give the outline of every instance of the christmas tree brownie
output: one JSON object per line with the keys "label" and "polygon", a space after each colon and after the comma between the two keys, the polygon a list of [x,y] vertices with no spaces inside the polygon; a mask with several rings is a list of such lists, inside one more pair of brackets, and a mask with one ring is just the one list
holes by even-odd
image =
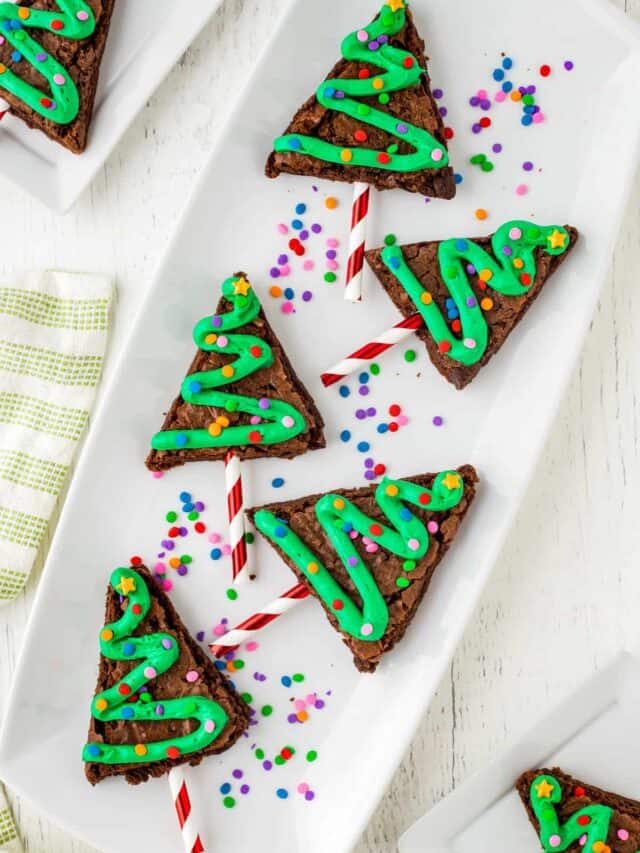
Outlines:
{"label": "christmas tree brownie", "polygon": [[250,510],[248,514],[257,528],[322,605],[333,627],[340,632],[353,655],[356,667],[363,672],[374,671],[382,656],[401,640],[425,593],[436,568],[450,546],[475,495],[477,476],[472,466],[464,466],[455,471],[419,475],[401,480],[383,479],[378,486],[340,490],[323,495],[319,494]]}
{"label": "christmas tree brownie", "polygon": [[465,387],[501,347],[508,336],[540,293],[547,280],[558,268],[577,242],[579,232],[571,226],[539,226],[531,222],[518,220],[503,223],[493,235],[481,238],[462,238],[397,245],[394,235],[387,236],[384,247],[366,252],[368,262],[392,300],[405,317],[418,312],[425,325],[417,331],[436,369],[458,389]]}
{"label": "christmas tree brownie", "polygon": [[545,852],[563,851],[577,853],[640,853],[640,802],[614,794],[575,779],[558,768],[529,770],[523,774],[516,783],[516,787]]}
{"label": "christmas tree brownie", "polygon": [[430,87],[423,41],[418,33],[410,10],[402,0],[388,0],[370,24],[349,34],[342,43],[342,57],[316,92],[298,111],[283,135],[277,138],[266,165],[266,175],[273,178],[283,172],[341,181],[369,183],[379,189],[400,188],[425,195],[449,199],[455,196],[455,179],[449,161],[444,126]]}
{"label": "christmas tree brownie", "polygon": [[238,273],[224,282],[216,314],[203,318],[194,328],[194,340],[199,349],[182,385],[180,396],[175,400],[166,417],[161,431],[152,437],[152,450],[145,463],[153,471],[165,470],[189,461],[222,460],[231,447],[242,460],[272,456],[290,458],[325,445],[323,420],[309,393],[296,375],[283,349],[265,316],[259,300],[245,274]]}
{"label": "christmas tree brownie", "polygon": [[86,147],[102,58],[106,42],[115,0],[22,0],[17,5],[12,2],[0,2],[0,95],[8,104],[12,114],[23,120],[28,126],[39,130],[74,153],[81,153]]}
{"label": "christmas tree brownie", "polygon": [[88,741],[83,750],[86,776],[93,785],[110,776],[124,776],[131,785],[168,773],[172,766],[187,763],[196,765],[206,756],[228,750],[248,727],[249,708],[188,633],[169,599],[153,580],[145,566],[134,568],[118,568],[112,573],[107,593],[105,624],[100,633],[101,654],[96,693],[92,703]]}

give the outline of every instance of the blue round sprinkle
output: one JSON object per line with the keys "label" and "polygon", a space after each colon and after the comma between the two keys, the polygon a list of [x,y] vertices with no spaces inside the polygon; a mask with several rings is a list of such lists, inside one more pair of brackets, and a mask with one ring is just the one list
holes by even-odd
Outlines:
{"label": "blue round sprinkle", "polygon": [[185,491],[184,491],[179,494],[179,499],[182,503],[186,503],[192,501],[192,497],[190,493]]}
{"label": "blue round sprinkle", "polygon": [[412,513],[411,512],[408,508],[404,507],[403,506],[400,510],[399,514],[401,519],[405,521],[409,521],[412,517]]}
{"label": "blue round sprinkle", "polygon": [[463,252],[467,250],[468,248],[468,243],[465,239],[460,239],[456,241],[456,248],[458,251]]}
{"label": "blue round sprinkle", "polygon": [[227,782],[224,782],[220,787],[220,793],[224,795],[228,794],[231,790],[231,784]]}
{"label": "blue round sprinkle", "polygon": [[134,716],[134,712],[133,708],[129,707],[124,707],[121,712],[121,715],[123,719],[130,719]]}
{"label": "blue round sprinkle", "polygon": [[370,449],[370,445],[367,441],[362,441],[357,444],[357,448],[359,452],[366,452]]}
{"label": "blue round sprinkle", "polygon": [[291,686],[292,682],[292,680],[288,675],[287,677],[286,675],[281,677],[281,682],[283,686],[287,687]]}
{"label": "blue round sprinkle", "polygon": [[282,788],[278,788],[276,791],[277,797],[281,799],[287,799],[288,797],[288,792],[286,789]]}
{"label": "blue round sprinkle", "polygon": [[222,555],[222,550],[218,548],[214,548],[210,551],[210,555],[211,559],[216,560],[220,559]]}
{"label": "blue round sprinkle", "polygon": [[11,21],[11,28],[15,30],[19,30],[22,29],[22,23],[19,21],[15,20]]}
{"label": "blue round sprinkle", "polygon": [[292,137],[289,142],[291,149],[297,150],[301,149],[302,145],[300,140],[296,137]]}
{"label": "blue round sprinkle", "polygon": [[531,115],[527,114],[524,114],[521,120],[522,125],[527,126],[531,125],[533,120]]}
{"label": "blue round sprinkle", "polygon": [[369,379],[369,375],[367,372],[363,372],[359,374],[359,383],[364,384],[368,383]]}
{"label": "blue round sprinkle", "polygon": [[511,69],[513,65],[513,60],[509,57],[504,57],[502,61],[502,67],[507,70]]}
{"label": "blue round sprinkle", "polygon": [[274,533],[276,537],[280,538],[284,538],[287,534],[287,532],[286,527],[278,525],[274,530]]}
{"label": "blue round sprinkle", "polygon": [[512,91],[513,87],[513,86],[512,82],[508,81],[504,81],[501,88],[503,92],[508,93]]}
{"label": "blue round sprinkle", "polygon": [[221,660],[216,660],[214,663],[215,667],[219,670],[224,670],[226,667],[226,662]]}
{"label": "blue round sprinkle", "polygon": [[463,175],[459,173],[455,173],[454,176],[454,180],[456,184],[459,184],[463,182]]}
{"label": "blue round sprinkle", "polygon": [[94,744],[88,744],[86,750],[88,754],[92,757],[96,757],[100,755],[100,749],[98,745]]}
{"label": "blue round sprinkle", "polygon": [[324,89],[324,95],[327,97],[332,97],[334,96],[336,91],[334,87],[330,86],[326,86]]}
{"label": "blue round sprinkle", "polygon": [[401,263],[400,264],[400,259],[396,257],[392,257],[389,261],[389,265],[394,269],[398,269],[400,267]]}
{"label": "blue round sprinkle", "polygon": [[384,423],[380,423],[377,427],[377,432],[381,434],[387,433],[388,429],[388,424]]}
{"label": "blue round sprinkle", "polygon": [[303,225],[302,221],[298,219],[294,219],[293,221],[292,219],[291,225],[293,229],[298,230],[302,229]]}
{"label": "blue round sprinkle", "polygon": [[272,483],[271,484],[273,488],[281,488],[284,484],[284,479],[280,477],[277,477],[272,479]]}
{"label": "blue round sprinkle", "polygon": [[190,502],[183,504],[182,509],[183,512],[188,513],[194,510],[194,504]]}
{"label": "blue round sprinkle", "polygon": [[341,431],[340,435],[340,439],[345,443],[349,441],[351,437],[351,433],[350,431],[345,429],[345,430]]}
{"label": "blue round sprinkle", "polygon": [[135,645],[132,643],[128,642],[123,645],[123,653],[128,656],[134,653],[135,649]]}
{"label": "blue round sprinkle", "polygon": [[345,398],[349,396],[351,392],[348,386],[343,385],[339,387],[339,392],[342,397]]}
{"label": "blue round sprinkle", "polygon": [[493,79],[497,81],[502,81],[504,78],[504,71],[501,69],[495,69],[493,72]]}
{"label": "blue round sprinkle", "polygon": [[294,298],[295,294],[294,290],[289,287],[284,290],[284,295],[286,299],[290,300]]}
{"label": "blue round sprinkle", "polygon": [[17,63],[21,61],[22,59],[22,54],[18,51],[14,51],[11,53],[11,57],[13,61],[13,62]]}
{"label": "blue round sprinkle", "polygon": [[190,392],[193,393],[198,393],[201,391],[202,387],[200,382],[193,380],[189,382],[188,387]]}
{"label": "blue round sprinkle", "polygon": [[177,447],[184,447],[187,443],[188,439],[186,434],[182,433],[178,433],[175,438],[175,442]]}
{"label": "blue round sprinkle", "polygon": [[305,213],[307,208],[306,209],[306,204],[302,203],[298,203],[295,208],[295,210],[296,214],[301,215]]}

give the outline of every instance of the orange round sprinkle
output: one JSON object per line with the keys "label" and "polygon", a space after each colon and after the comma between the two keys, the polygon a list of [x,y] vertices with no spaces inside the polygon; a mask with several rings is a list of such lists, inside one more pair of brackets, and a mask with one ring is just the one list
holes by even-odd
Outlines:
{"label": "orange round sprinkle", "polygon": [[176,557],[171,557],[169,560],[169,564],[171,568],[177,569],[180,565],[180,559]]}
{"label": "orange round sprinkle", "polygon": [[4,64],[0,63],[0,74],[4,74],[6,71],[6,67]]}
{"label": "orange round sprinkle", "polygon": [[105,699],[101,698],[96,700],[95,705],[96,709],[100,711],[104,711],[108,707],[108,703]]}
{"label": "orange round sprinkle", "polygon": [[431,293],[430,293],[426,291],[422,293],[420,298],[422,303],[426,305],[431,304],[433,300]]}
{"label": "orange round sprinkle", "polygon": [[212,333],[205,336],[205,343],[210,344],[215,344],[215,343],[217,339],[217,335],[213,333]]}
{"label": "orange round sprinkle", "polygon": [[522,99],[522,95],[519,91],[515,89],[511,91],[510,97],[512,101],[517,102],[521,100]]}
{"label": "orange round sprinkle", "polygon": [[275,285],[270,287],[269,292],[272,297],[277,298],[281,297],[283,292],[282,290],[283,289],[278,286]]}
{"label": "orange round sprinkle", "polygon": [[218,423],[214,422],[209,425],[208,431],[211,436],[216,437],[220,435],[222,431],[222,427]]}
{"label": "orange round sprinkle", "polygon": [[134,750],[135,754],[139,756],[143,756],[147,754],[147,748],[145,745],[141,744],[136,744],[134,748]]}
{"label": "orange round sprinkle", "polygon": [[335,197],[331,196],[330,196],[326,198],[325,202],[325,206],[329,209],[335,209],[338,205],[338,201]]}
{"label": "orange round sprinkle", "polygon": [[18,12],[18,16],[22,19],[25,20],[29,18],[30,16],[30,10],[25,8],[19,8]]}
{"label": "orange round sprinkle", "polygon": [[345,504],[344,500],[340,498],[336,498],[333,503],[334,508],[340,510],[344,508]]}
{"label": "orange round sprinkle", "polygon": [[319,567],[317,563],[313,562],[310,562],[307,566],[307,570],[309,574],[315,574],[319,571]]}
{"label": "orange round sprinkle", "polygon": [[232,365],[224,365],[221,369],[221,374],[226,378],[230,378],[234,376],[235,371]]}
{"label": "orange round sprinkle", "polygon": [[487,311],[492,309],[494,305],[493,300],[488,297],[484,297],[481,301],[480,305],[483,310]]}
{"label": "orange round sprinkle", "polygon": [[222,428],[226,428],[230,425],[230,421],[229,420],[226,416],[222,415],[221,415],[216,418],[216,423],[222,427]]}
{"label": "orange round sprinkle", "polygon": [[113,636],[113,631],[110,629],[106,629],[106,628],[102,630],[101,634],[101,638],[106,641],[112,640]]}
{"label": "orange round sprinkle", "polygon": [[300,722],[305,722],[308,718],[308,713],[305,711],[299,711],[296,716]]}
{"label": "orange round sprinkle", "polygon": [[384,81],[382,78],[378,77],[373,79],[372,83],[372,87],[377,90],[380,90],[384,88]]}
{"label": "orange round sprinkle", "polygon": [[340,153],[341,160],[344,162],[349,162],[351,161],[353,157],[353,153],[348,149],[343,149]]}
{"label": "orange round sprinkle", "polygon": [[518,269],[522,269],[524,265],[524,261],[520,258],[516,258],[513,260],[513,264],[514,268]]}
{"label": "orange round sprinkle", "polygon": [[482,208],[478,208],[475,212],[475,217],[479,220],[483,220],[487,219],[488,215],[488,213],[486,209]]}

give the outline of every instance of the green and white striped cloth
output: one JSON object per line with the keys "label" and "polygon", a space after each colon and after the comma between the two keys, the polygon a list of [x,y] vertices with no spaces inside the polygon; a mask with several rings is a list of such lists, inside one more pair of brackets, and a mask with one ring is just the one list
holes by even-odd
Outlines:
{"label": "green and white striped cloth", "polygon": [[6,800],[3,788],[0,785],[0,849],[1,853],[23,853],[23,847],[17,832],[10,809]]}
{"label": "green and white striped cloth", "polygon": [[85,430],[101,374],[109,327],[113,285],[111,279],[98,275],[49,271],[29,275],[20,283],[0,287],[0,604],[15,598],[24,586],[46,532],[59,495],[67,477],[78,443]]}

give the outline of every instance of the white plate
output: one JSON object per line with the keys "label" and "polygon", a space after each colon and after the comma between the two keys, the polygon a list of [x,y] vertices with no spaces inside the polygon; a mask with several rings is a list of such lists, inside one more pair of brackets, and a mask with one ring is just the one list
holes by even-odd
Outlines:
{"label": "white plate", "polygon": [[80,155],[73,154],[38,131],[29,129],[22,121],[8,113],[0,124],[0,174],[22,187],[56,212],[66,212],[88,185],[146,101],[188,46],[208,21],[222,0],[195,0],[189,3],[189,14],[185,14],[181,5],[169,0],[117,0],[101,67],[99,83],[87,149]]}
{"label": "white plate", "polygon": [[[227,756],[205,762],[193,775],[203,806],[208,849],[343,851],[357,840],[431,699],[491,569],[535,465],[589,323],[608,265],[637,153],[640,116],[635,90],[640,69],[638,34],[602,2],[540,0],[534,6],[504,0],[423,0],[414,4],[420,29],[427,35],[435,83],[443,87],[457,133],[452,158],[468,175],[455,202],[431,202],[398,191],[376,197],[369,242],[375,246],[392,229],[403,241],[479,233],[472,211],[481,204],[492,211],[486,228],[523,214],[542,222],[572,222],[582,229],[583,239],[499,355],[462,394],[453,390],[428,364],[422,346],[418,361],[409,368],[398,350],[385,357],[370,398],[381,411],[396,399],[412,420],[400,433],[378,437],[373,423],[354,429],[354,402],[320,386],[319,373],[356,344],[395,321],[396,311],[370,276],[362,304],[344,304],[339,286],[326,287],[319,272],[294,276],[296,290],[313,280],[314,300],[287,318],[266,294],[267,272],[284,243],[274,227],[302,199],[327,224],[322,198],[329,190],[343,201],[330,222],[340,238],[344,264],[350,188],[326,184],[314,195],[311,180],[289,176],[268,182],[261,171],[273,137],[334,61],[340,35],[367,21],[373,12],[370,0],[328,0],[323,4],[296,2],[270,42],[215,151],[163,261],[95,423],[65,507],[36,603],[0,745],[0,766],[7,781],[47,813],[104,851],[176,851],[178,841],[162,779],[134,791],[114,779],[93,790],[86,784],[79,759],[94,682],[104,589],[110,570],[136,552],[153,560],[165,512],[183,488],[209,502],[213,528],[224,528],[223,466],[196,464],[154,481],[142,465],[148,444],[192,357],[191,327],[217,304],[219,281],[243,267],[264,295],[272,322],[328,422],[328,447],[290,462],[266,460],[245,465],[248,502],[256,503],[362,482],[362,457],[337,436],[348,425],[400,476],[473,462],[483,478],[480,494],[403,642],[372,677],[359,675],[318,605],[311,600],[272,627],[237,683],[278,710]],[[517,108],[493,111],[505,156],[491,177],[463,166],[479,142],[460,130],[470,120],[469,89],[485,81],[502,49],[511,53],[522,68],[553,61],[558,78],[540,90],[549,123],[529,130],[520,126]],[[232,606],[223,598],[229,571],[215,571],[200,552],[189,577],[176,583],[174,599],[191,628],[209,627],[222,612],[237,621],[292,583],[292,576],[269,546],[260,542],[253,553],[261,579]],[[305,779],[319,794],[312,804],[296,794],[281,802],[250,754],[250,744],[277,740],[298,747],[298,759],[278,771],[289,785]],[[327,709],[303,727],[283,723],[285,696],[277,675],[303,670],[312,689],[333,689]],[[236,766],[246,769],[255,792],[232,811],[223,810],[217,788]],[[543,168],[524,200],[513,193],[527,143]],[[320,760],[310,768],[299,756],[308,744],[319,746]],[[272,675],[262,687],[250,678],[254,667]],[[557,68],[569,56],[577,63],[570,75]],[[284,475],[286,487],[274,493],[271,478]],[[446,416],[444,429],[430,426],[435,413]]]}
{"label": "white plate", "polygon": [[443,800],[404,834],[399,843],[400,853],[476,853],[480,850],[495,853],[539,853],[540,846],[520,799],[513,786],[519,775],[527,769],[559,767],[580,780],[631,798],[640,799],[640,744],[637,737],[637,711],[640,698],[640,660],[626,653],[590,680],[537,724],[534,729],[489,766],[475,775]]}

